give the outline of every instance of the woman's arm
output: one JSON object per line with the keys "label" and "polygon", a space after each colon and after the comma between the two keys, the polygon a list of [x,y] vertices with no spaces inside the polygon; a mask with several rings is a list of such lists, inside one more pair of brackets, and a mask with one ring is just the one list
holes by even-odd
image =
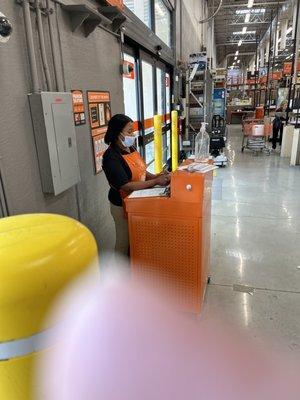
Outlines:
{"label": "woman's arm", "polygon": [[153,174],[147,171],[146,174],[146,178],[147,182],[149,180],[157,179],[156,178],[163,175],[168,175],[168,172],[164,170],[159,174]]}
{"label": "woman's arm", "polygon": [[129,193],[137,190],[141,190],[151,188],[157,185],[160,186],[167,186],[170,182],[170,178],[169,174],[165,174],[156,177],[153,179],[148,180],[144,181],[137,181],[129,182],[122,186],[121,189],[122,190]]}
{"label": "woman's arm", "polygon": [[152,180],[156,178],[158,176],[147,171],[146,174],[146,181]]}

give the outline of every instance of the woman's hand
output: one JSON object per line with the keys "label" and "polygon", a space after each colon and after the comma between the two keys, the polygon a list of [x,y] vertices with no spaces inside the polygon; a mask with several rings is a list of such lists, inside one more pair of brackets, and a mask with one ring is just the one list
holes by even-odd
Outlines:
{"label": "woman's hand", "polygon": [[161,173],[156,175],[156,177],[165,176],[166,175],[170,175],[168,171],[167,170],[163,170]]}
{"label": "woman's hand", "polygon": [[158,175],[156,179],[155,180],[157,185],[161,186],[165,186],[169,185],[171,177],[170,174],[166,173],[161,173],[163,174]]}
{"label": "woman's hand", "polygon": [[167,174],[168,176],[169,172],[165,170],[164,169],[161,173],[157,174],[151,174],[151,173],[147,171],[146,175],[146,179],[147,181],[152,180],[154,180],[159,177]]}
{"label": "woman's hand", "polygon": [[158,186],[162,186],[164,187],[169,185],[171,179],[171,175],[169,174],[164,173],[156,177],[155,175],[153,179],[148,179],[145,181],[137,181],[129,182],[121,187],[120,189],[128,193],[130,193],[137,190],[140,190],[152,188],[158,185]]}

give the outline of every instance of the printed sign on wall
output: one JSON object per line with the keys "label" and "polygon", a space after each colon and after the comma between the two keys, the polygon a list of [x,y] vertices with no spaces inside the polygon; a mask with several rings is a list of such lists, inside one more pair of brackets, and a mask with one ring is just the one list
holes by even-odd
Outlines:
{"label": "printed sign on wall", "polygon": [[105,91],[88,91],[87,94],[88,100],[89,116],[91,132],[94,154],[95,170],[96,174],[102,171],[102,163],[103,155],[107,147],[104,142],[104,137],[106,133],[109,121],[111,117],[110,93]]}
{"label": "printed sign on wall", "polygon": [[86,118],[84,106],[83,92],[80,90],[72,90],[73,103],[74,121],[75,125],[77,126],[86,124]]}

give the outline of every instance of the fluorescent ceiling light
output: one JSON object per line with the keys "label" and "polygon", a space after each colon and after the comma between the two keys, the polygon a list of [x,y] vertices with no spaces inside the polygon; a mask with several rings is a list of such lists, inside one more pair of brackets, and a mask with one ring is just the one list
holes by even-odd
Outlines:
{"label": "fluorescent ceiling light", "polygon": [[237,60],[237,56],[236,57],[235,55],[234,60]]}
{"label": "fluorescent ceiling light", "polygon": [[286,34],[288,34],[294,29],[291,27],[289,27],[287,30]]}
{"label": "fluorescent ceiling light", "polygon": [[252,8],[254,4],[254,0],[248,0],[248,5],[247,6],[248,8]]}
{"label": "fluorescent ceiling light", "polygon": [[242,32],[244,35],[246,33],[247,29],[247,27],[243,27]]}
{"label": "fluorescent ceiling light", "polygon": [[255,31],[236,31],[238,32],[233,32],[233,35],[237,35],[250,34],[254,34],[257,32]]}
{"label": "fluorescent ceiling light", "polygon": [[240,63],[240,60],[238,60],[237,63]]}
{"label": "fluorescent ceiling light", "polygon": [[250,13],[247,13],[245,16],[245,23],[249,23],[250,19]]}
{"label": "fluorescent ceiling light", "polygon": [[249,14],[259,14],[267,12],[265,8],[256,8],[254,9],[250,9],[252,10],[246,9],[236,10],[236,14],[242,15]]}
{"label": "fluorescent ceiling light", "polygon": [[239,40],[238,45],[239,46],[243,45],[242,44],[242,40]]}
{"label": "fluorescent ceiling light", "polygon": [[239,53],[239,52],[238,49],[235,53],[236,57]]}
{"label": "fluorescent ceiling light", "polygon": [[241,15],[245,14],[248,14],[249,12],[249,10],[247,9],[244,9],[240,10],[236,10],[236,14],[243,14]]}

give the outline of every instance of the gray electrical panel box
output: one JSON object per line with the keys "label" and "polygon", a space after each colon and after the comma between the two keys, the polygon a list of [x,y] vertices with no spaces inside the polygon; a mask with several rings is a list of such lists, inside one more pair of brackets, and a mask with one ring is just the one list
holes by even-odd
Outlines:
{"label": "gray electrical panel box", "polygon": [[42,93],[29,95],[30,104],[36,144],[43,189],[44,193],[49,193],[57,195],[68,189],[78,183],[80,178],[75,127],[73,114],[72,97],[71,93],[45,92],[40,92]]}

